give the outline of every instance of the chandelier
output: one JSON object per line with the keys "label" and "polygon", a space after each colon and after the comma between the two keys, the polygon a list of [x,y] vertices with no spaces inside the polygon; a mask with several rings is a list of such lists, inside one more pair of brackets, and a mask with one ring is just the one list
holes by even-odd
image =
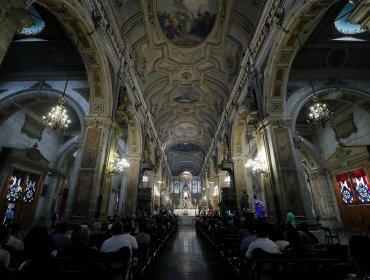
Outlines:
{"label": "chandelier", "polygon": [[127,158],[120,158],[118,154],[116,152],[113,159],[110,163],[110,168],[107,173],[110,175],[122,175],[124,172],[125,168],[128,168],[130,165],[126,159]]}
{"label": "chandelier", "polygon": [[326,104],[321,102],[315,93],[313,87],[312,87],[314,95],[313,94],[312,102],[313,100],[313,104],[309,109],[310,111],[308,115],[309,119],[307,121],[309,125],[317,127],[321,127],[319,126],[325,127],[327,122],[333,122],[334,120],[334,114],[328,109]]}
{"label": "chandelier", "polygon": [[[328,109],[326,104],[320,101],[316,94],[312,81],[310,73],[307,68],[307,75],[312,91],[313,95],[312,100],[313,105],[309,108],[308,121],[307,119],[308,124],[312,127],[321,127],[319,126],[325,127],[327,122],[331,121],[332,123],[334,120],[334,114]],[[303,48],[298,34],[296,34],[299,45],[301,49]]]}
{"label": "chandelier", "polygon": [[256,174],[259,173],[267,173],[266,169],[263,163],[259,157],[260,156],[256,156],[254,159],[250,159],[246,162],[245,167],[253,170],[251,171]]}
{"label": "chandelier", "polygon": [[[266,174],[268,173],[268,169],[267,169],[265,164],[264,163],[261,159],[261,157],[258,153],[257,155],[254,159],[252,158],[248,159],[246,163],[245,164],[245,168],[250,169],[251,169],[254,174],[258,174],[258,173],[262,174]],[[246,132],[246,136],[248,141],[248,155],[252,156],[250,144],[252,142],[248,140],[248,136],[249,136],[247,122],[245,128]]]}
{"label": "chandelier", "polygon": [[[66,81],[63,92],[62,98],[59,99],[58,104],[55,108],[54,106],[47,115],[42,117],[44,122],[47,126],[51,127],[54,129],[67,129],[71,121],[70,120],[67,114],[67,111],[65,105],[65,94],[69,80],[69,73],[68,73]],[[77,49],[78,46],[80,41],[80,37],[78,37],[77,42],[75,48]]]}
{"label": "chandelier", "polygon": [[43,116],[43,119],[47,126],[51,127],[55,129],[59,128],[64,129],[68,128],[69,125],[71,121],[70,120],[67,114],[67,112],[65,106],[64,94],[63,92],[63,97],[59,100],[59,104],[51,109],[47,116]]}

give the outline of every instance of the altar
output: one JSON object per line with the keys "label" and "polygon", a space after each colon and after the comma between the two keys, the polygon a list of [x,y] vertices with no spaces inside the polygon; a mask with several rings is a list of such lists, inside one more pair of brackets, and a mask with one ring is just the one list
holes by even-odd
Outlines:
{"label": "altar", "polygon": [[190,216],[195,217],[198,213],[197,209],[174,209],[174,214],[181,216]]}

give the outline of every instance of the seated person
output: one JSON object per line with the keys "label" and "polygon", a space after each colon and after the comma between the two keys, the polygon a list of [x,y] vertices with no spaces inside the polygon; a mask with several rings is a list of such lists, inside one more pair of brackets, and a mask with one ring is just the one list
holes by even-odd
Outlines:
{"label": "seated person", "polygon": [[10,223],[10,230],[11,230],[9,238],[7,240],[5,245],[13,250],[18,251],[23,251],[24,249],[24,245],[23,241],[18,238],[18,234],[20,229],[20,224],[15,222],[14,221],[11,225]]}
{"label": "seated person", "polygon": [[347,279],[370,279],[370,265],[369,267],[370,259],[370,253],[369,255],[370,247],[370,238],[366,236],[358,235],[350,237],[349,241],[348,250],[349,261],[354,267],[356,271],[356,275],[348,275],[351,276]]}
{"label": "seated person", "polygon": [[247,226],[248,234],[247,236],[243,238],[242,243],[241,241],[240,251],[242,255],[245,255],[248,249],[250,244],[257,239],[256,231],[255,226],[253,223],[251,223]]}
{"label": "seated person", "polygon": [[266,222],[262,222],[258,224],[257,223],[256,230],[257,239],[250,244],[248,249],[245,255],[248,259],[251,259],[253,250],[258,248],[262,250],[267,253],[274,254],[279,254],[281,253],[279,248],[275,242],[270,239],[269,240],[270,229],[270,225]]}

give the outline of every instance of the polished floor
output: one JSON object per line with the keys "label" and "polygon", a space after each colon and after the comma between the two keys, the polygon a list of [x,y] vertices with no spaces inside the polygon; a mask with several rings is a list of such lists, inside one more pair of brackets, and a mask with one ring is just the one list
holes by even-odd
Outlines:
{"label": "polished floor", "polygon": [[227,279],[232,280],[237,280],[238,276],[225,264],[217,257],[209,243],[203,238],[201,234],[196,232],[194,225],[182,225],[181,222],[178,228],[169,239],[167,243],[162,248],[158,259],[153,265],[144,278],[148,280],[223,280]]}

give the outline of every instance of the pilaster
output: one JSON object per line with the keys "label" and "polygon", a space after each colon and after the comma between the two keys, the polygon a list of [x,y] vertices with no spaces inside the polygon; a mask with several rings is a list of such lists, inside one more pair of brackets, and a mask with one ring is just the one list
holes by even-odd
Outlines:
{"label": "pilaster", "polygon": [[139,180],[140,161],[140,157],[138,156],[131,155],[127,157],[129,162],[130,162],[130,166],[127,172],[127,189],[125,201],[124,212],[124,216],[128,217],[129,216],[133,216],[131,215],[136,214],[137,206],[137,196]]}
{"label": "pilaster", "polygon": [[107,169],[108,152],[110,149],[112,136],[114,132],[114,125],[109,117],[89,117],[85,118],[86,126],[81,163],[79,169],[79,175],[76,188],[74,189],[75,193],[71,198],[73,201],[71,209],[71,219],[77,221],[85,221],[91,223],[96,219],[106,217],[107,205],[108,201],[103,201],[103,198],[106,199],[106,194],[110,189],[110,185],[105,181],[108,180],[103,172]]}
{"label": "pilaster", "polygon": [[270,119],[265,119],[259,126],[256,132],[257,146],[260,157],[264,159],[269,163],[268,166],[269,171],[262,176],[264,185],[268,211],[270,218],[282,221],[285,221],[285,214],[287,209],[291,209],[298,219],[313,219],[310,203],[309,194],[306,185],[298,154],[295,148],[289,121],[285,121]]}

